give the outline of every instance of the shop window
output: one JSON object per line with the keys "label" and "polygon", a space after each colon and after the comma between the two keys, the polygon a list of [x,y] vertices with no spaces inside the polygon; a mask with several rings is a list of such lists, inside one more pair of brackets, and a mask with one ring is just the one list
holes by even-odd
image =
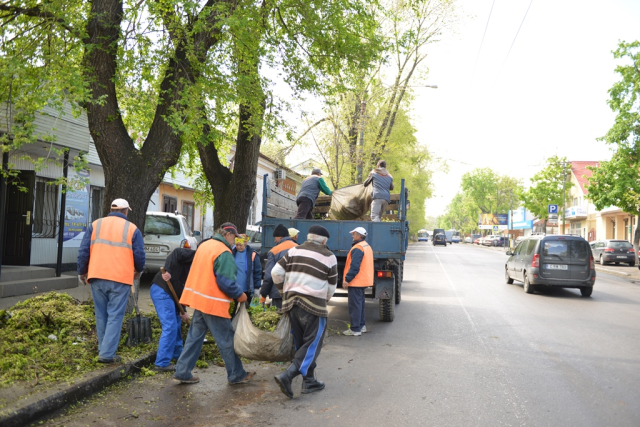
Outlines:
{"label": "shop window", "polygon": [[103,187],[99,187],[91,186],[91,197],[90,201],[91,207],[91,216],[90,221],[92,222],[102,217],[104,205],[103,205],[105,190]]}
{"label": "shop window", "polygon": [[36,177],[34,197],[33,222],[32,237],[37,238],[53,238],[57,235],[58,227],[57,213],[58,191],[58,185],[53,184],[54,180],[40,177]]}
{"label": "shop window", "polygon": [[185,216],[188,226],[189,224],[190,230],[194,230],[194,203],[192,202],[183,201],[182,206],[182,212],[183,216]]}

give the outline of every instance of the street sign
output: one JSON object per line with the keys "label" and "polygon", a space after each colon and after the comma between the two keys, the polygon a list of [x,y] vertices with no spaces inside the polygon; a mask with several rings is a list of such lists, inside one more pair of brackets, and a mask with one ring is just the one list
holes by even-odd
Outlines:
{"label": "street sign", "polygon": [[548,207],[548,213],[551,214],[557,214],[558,212],[558,205],[556,204],[549,204]]}
{"label": "street sign", "polygon": [[552,214],[549,214],[548,221],[548,223],[553,224],[557,224],[558,222],[558,214],[556,213]]}
{"label": "street sign", "polygon": [[495,225],[494,227],[493,225],[493,232],[494,234],[499,232],[499,226]]}

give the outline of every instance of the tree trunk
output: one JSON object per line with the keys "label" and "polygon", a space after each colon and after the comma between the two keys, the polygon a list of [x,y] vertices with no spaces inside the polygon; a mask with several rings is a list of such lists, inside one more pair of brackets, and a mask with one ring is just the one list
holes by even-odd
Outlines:
{"label": "tree trunk", "polygon": [[358,125],[360,122],[360,113],[361,103],[357,96],[354,102],[355,102],[355,107],[353,113],[351,117],[350,124],[348,131],[349,153],[352,164],[351,171],[351,184],[357,183],[357,169],[353,165],[357,164],[358,159],[357,158]]}
{"label": "tree trunk", "polygon": [[226,222],[232,222],[241,234],[245,232],[251,204],[255,193],[257,168],[260,151],[262,124],[265,103],[263,99],[262,107],[258,113],[251,111],[250,107],[243,105],[239,107],[240,112],[233,173],[220,162],[218,150],[212,142],[206,145],[199,144],[198,148],[205,175],[211,186],[214,200],[214,229]]}

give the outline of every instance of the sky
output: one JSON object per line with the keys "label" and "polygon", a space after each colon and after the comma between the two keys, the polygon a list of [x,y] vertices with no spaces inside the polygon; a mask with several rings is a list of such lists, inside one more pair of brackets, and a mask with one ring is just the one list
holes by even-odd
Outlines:
{"label": "sky", "polygon": [[[426,202],[428,215],[436,216],[442,213],[457,191],[463,174],[479,167],[490,167],[496,172],[521,179],[524,185],[541,168],[546,158],[553,155],[565,156],[570,160],[605,160],[611,157],[609,147],[596,139],[604,135],[613,123],[614,115],[607,104],[608,90],[618,78],[614,71],[616,63],[611,53],[616,47],[619,40],[631,41],[640,39],[640,0],[610,0],[606,1],[574,0],[458,0],[459,12],[464,15],[453,34],[445,35],[443,41],[431,47],[427,63],[429,73],[425,83],[438,85],[438,89],[417,88],[412,114],[419,141],[427,146],[435,156],[447,160],[448,173],[437,172],[435,176],[435,196]],[[522,22],[529,4],[530,8]]]}

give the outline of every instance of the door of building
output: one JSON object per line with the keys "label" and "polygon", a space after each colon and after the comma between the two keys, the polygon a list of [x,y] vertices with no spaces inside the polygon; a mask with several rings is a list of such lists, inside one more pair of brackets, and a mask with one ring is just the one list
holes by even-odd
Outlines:
{"label": "door of building", "polygon": [[[35,181],[35,171],[19,171],[18,175],[7,183],[7,188],[5,214],[5,221],[3,233],[3,244],[2,265],[30,265],[33,209],[33,192]],[[28,191],[21,191],[25,189]]]}

